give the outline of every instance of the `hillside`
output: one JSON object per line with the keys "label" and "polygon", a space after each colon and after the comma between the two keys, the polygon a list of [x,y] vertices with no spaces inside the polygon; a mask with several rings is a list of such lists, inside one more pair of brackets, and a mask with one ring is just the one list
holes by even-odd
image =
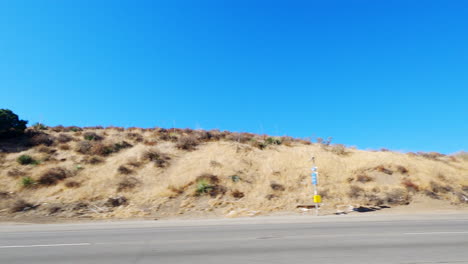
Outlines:
{"label": "hillside", "polygon": [[364,151],[331,144],[327,142],[313,143],[307,140],[240,133],[178,129],[103,128],[55,127],[37,126],[28,130],[25,136],[0,142],[0,220],[31,219],[43,217],[57,219],[67,218],[78,219],[132,218],[205,217],[210,216],[230,217],[289,212],[298,212],[297,205],[311,204],[312,187],[310,181],[311,156],[314,156],[320,173],[319,192],[323,197],[322,213],[329,214],[353,206],[381,208],[407,206],[419,201],[426,201],[433,207],[449,207],[455,209],[466,209],[468,204],[468,158],[466,153],[449,156],[436,153],[401,153],[384,150],[378,151]]}

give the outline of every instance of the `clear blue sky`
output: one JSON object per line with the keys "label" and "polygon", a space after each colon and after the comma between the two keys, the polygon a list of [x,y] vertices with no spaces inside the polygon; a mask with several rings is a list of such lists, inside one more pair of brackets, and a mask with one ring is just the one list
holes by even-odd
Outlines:
{"label": "clear blue sky", "polygon": [[214,129],[306,137],[333,137],[335,142],[358,146],[363,149],[384,147],[404,151],[436,151],[447,153],[468,149],[468,1],[400,1],[350,0],[258,1],[251,0],[213,1],[72,0],[10,1],[0,1],[0,108],[9,108],[31,123],[40,122],[50,125],[172,127]]}

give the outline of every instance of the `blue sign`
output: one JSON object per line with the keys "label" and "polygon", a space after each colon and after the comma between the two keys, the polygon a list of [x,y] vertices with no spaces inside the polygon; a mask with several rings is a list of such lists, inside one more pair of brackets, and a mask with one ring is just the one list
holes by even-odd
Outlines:
{"label": "blue sign", "polygon": [[317,173],[315,172],[313,172],[311,176],[312,176],[312,183],[313,185],[317,185]]}

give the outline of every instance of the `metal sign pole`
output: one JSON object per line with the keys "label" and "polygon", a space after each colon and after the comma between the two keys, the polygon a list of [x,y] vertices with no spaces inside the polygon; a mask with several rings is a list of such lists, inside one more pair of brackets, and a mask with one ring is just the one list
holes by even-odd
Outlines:
{"label": "metal sign pole", "polygon": [[312,175],[311,173],[312,179],[312,184],[314,188],[314,194],[313,198],[315,205],[315,213],[317,217],[319,214],[319,205],[321,202],[321,197],[322,196],[318,195],[318,186],[317,188],[318,182],[318,169],[316,166],[315,161],[315,157],[311,157],[313,158],[311,159],[313,164],[312,169]]}

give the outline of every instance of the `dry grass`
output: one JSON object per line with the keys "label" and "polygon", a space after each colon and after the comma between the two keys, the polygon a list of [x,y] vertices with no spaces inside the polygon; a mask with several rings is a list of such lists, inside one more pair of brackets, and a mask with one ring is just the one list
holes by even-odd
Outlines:
{"label": "dry grass", "polygon": [[[263,214],[278,211],[295,211],[296,205],[311,203],[312,188],[310,180],[311,155],[315,156],[319,172],[319,192],[324,198],[324,209],[332,210],[339,205],[384,205],[395,206],[404,205],[422,197],[460,206],[466,205],[462,195],[468,195],[468,161],[458,154],[451,157],[440,155],[405,154],[391,151],[375,152],[345,148],[346,154],[331,150],[334,145],[325,142],[310,145],[310,141],[285,137],[271,137],[246,133],[233,133],[215,130],[205,131],[186,129],[154,129],[88,128],[84,131],[78,128],[55,127],[45,131],[55,139],[50,147],[45,144],[16,153],[2,153],[0,165],[4,174],[0,173],[0,191],[16,195],[14,199],[50,202],[61,209],[54,212],[54,216],[64,216],[72,211],[72,218],[82,213],[94,218],[129,217],[159,217],[198,214],[226,215],[233,212],[242,217],[255,210]],[[100,210],[110,197],[117,197],[120,191],[129,202],[124,206],[118,206],[109,211]],[[41,161],[36,165],[20,165],[15,161],[22,155],[28,155]],[[25,176],[37,181],[33,188],[26,189],[21,187],[21,180]],[[99,140],[83,140],[84,134],[91,132],[106,138]],[[131,136],[132,147],[122,142],[131,132],[143,136],[143,142],[139,142],[139,136]],[[27,214],[49,214],[49,210],[40,208]],[[69,136],[66,143],[61,142],[61,134]],[[62,173],[55,168],[68,168],[66,173]],[[157,142],[157,147],[151,146],[144,142]],[[79,204],[85,205],[75,210],[71,207]],[[72,149],[61,148],[64,143]],[[194,139],[196,144],[190,143]]]}

